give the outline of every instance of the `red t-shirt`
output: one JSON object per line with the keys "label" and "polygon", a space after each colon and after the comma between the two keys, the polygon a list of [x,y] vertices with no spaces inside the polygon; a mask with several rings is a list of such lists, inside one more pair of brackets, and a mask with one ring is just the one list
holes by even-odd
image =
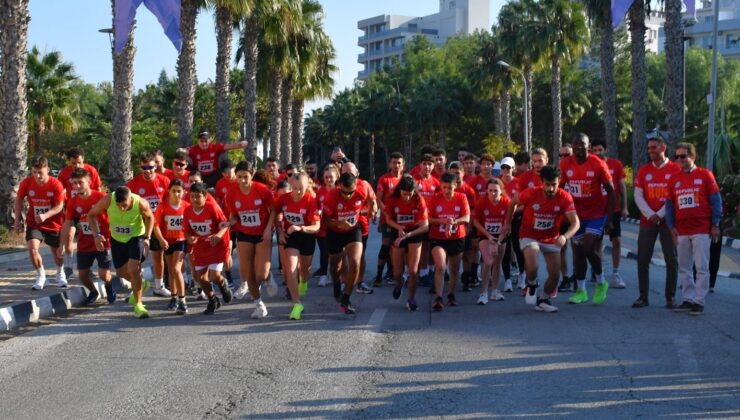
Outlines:
{"label": "red t-shirt", "polygon": [[[613,182],[613,186],[615,190],[615,203],[614,212],[621,212],[621,202],[619,189],[620,181],[624,180],[626,176],[622,163],[617,159],[611,158],[607,158],[606,163]],[[606,190],[602,187],[602,194],[606,200],[607,195]]]}
{"label": "red t-shirt", "polygon": [[[66,199],[68,200],[76,194],[73,190],[70,178],[72,173],[77,168],[74,166],[67,166],[59,172],[57,178],[64,187],[66,191]],[[99,191],[102,185],[97,169],[91,165],[84,163],[82,167],[90,173],[90,187],[92,190]]]}
{"label": "red t-shirt", "polygon": [[503,185],[504,183],[504,188],[507,195],[511,198],[513,198],[519,191],[519,179],[515,177],[512,177],[512,180],[508,183],[507,184],[504,180],[502,176],[501,178]]}
{"label": "red t-shirt", "polygon": [[186,189],[190,188],[189,187],[189,183],[188,179],[190,175],[190,171],[185,169],[183,175],[176,175],[174,171],[170,169],[166,169],[164,174],[162,174],[170,180],[176,179],[180,179],[183,183]]}
{"label": "red t-shirt", "polygon": [[417,183],[417,189],[420,196],[424,198],[428,208],[429,206],[429,200],[436,194],[441,191],[441,183],[435,178],[431,176],[428,178],[423,178],[415,176],[413,177]]}
{"label": "red t-shirt", "polygon": [[402,175],[397,177],[391,173],[387,173],[378,178],[377,189],[377,195],[383,197],[383,201],[386,202],[402,178]]}
{"label": "red t-shirt", "polygon": [[337,233],[344,233],[355,229],[360,222],[360,213],[366,207],[367,193],[364,188],[360,188],[358,183],[358,187],[353,195],[348,198],[341,193],[339,187],[332,190],[324,201],[322,209],[323,214],[327,219],[335,221],[346,221],[353,226],[348,229],[343,229],[335,227],[327,227],[327,229]]}
{"label": "red t-shirt", "polygon": [[561,224],[566,213],[576,211],[573,199],[569,193],[559,187],[557,192],[553,198],[547,198],[542,187],[535,188],[529,188],[519,193],[518,201],[524,207],[522,222],[520,232],[520,237],[533,239],[543,243],[553,244],[559,234]]}
{"label": "red t-shirt", "polygon": [[158,207],[154,214],[155,222],[159,227],[162,234],[169,244],[186,240],[183,222],[183,217],[185,212],[191,205],[182,199],[178,208],[176,209],[170,204],[169,200],[164,200]]}
{"label": "red t-shirt", "polygon": [[602,186],[607,183],[611,183],[612,179],[605,161],[593,154],[588,154],[586,160],[580,164],[573,155],[567,157],[560,161],[560,167],[562,174],[559,183],[566,188],[573,198],[579,218],[585,220],[600,218],[607,215],[607,204],[606,197],[601,194]]}
{"label": "red t-shirt", "polygon": [[167,195],[170,179],[161,174],[155,174],[154,178],[150,181],[148,181],[140,174],[128,182],[127,186],[132,192],[147,200],[152,211],[155,212],[160,203],[164,200]]}
{"label": "red t-shirt", "polygon": [[517,177],[518,181],[518,188],[519,194],[528,188],[532,188],[536,187],[543,186],[543,183],[540,175],[535,172],[533,168],[521,175],[522,176]]}
{"label": "red t-shirt", "polygon": [[476,198],[487,195],[487,182],[493,176],[487,177],[482,175],[478,175],[469,179],[468,183],[473,190],[474,190],[476,194]]}
{"label": "red t-shirt", "polygon": [[231,215],[235,213],[238,217],[237,224],[239,231],[246,235],[257,236],[263,235],[269,218],[270,210],[273,206],[273,195],[271,190],[266,186],[257,182],[252,182],[250,190],[248,194],[243,193],[238,185],[234,185],[228,192],[226,196],[226,205],[227,213]]}
{"label": "red t-shirt", "polygon": [[447,172],[443,170],[440,172],[439,172],[435,169],[433,169],[431,175],[433,177],[441,182],[441,180],[442,176]]}
{"label": "red t-shirt", "polygon": [[408,232],[417,228],[420,223],[428,219],[428,211],[424,200],[418,195],[414,195],[410,200],[406,201],[399,197],[389,197],[386,202],[386,206],[383,217],[387,220],[391,220],[404,227],[404,231]]}
{"label": "red t-shirt", "polygon": [[210,143],[207,149],[203,149],[198,145],[189,146],[186,150],[193,164],[193,167],[205,177],[215,173],[218,169],[219,156],[225,152],[225,145],[221,143]]}
{"label": "red t-shirt", "polygon": [[[481,223],[490,234],[496,239],[499,235],[505,219],[505,215],[511,200],[508,196],[502,195],[498,203],[495,204],[491,202],[490,198],[486,196],[480,197],[476,203],[473,215],[474,219]],[[478,235],[482,238],[486,237],[478,231]]]}
{"label": "red t-shirt", "polygon": [[696,167],[689,172],[681,171],[675,175],[668,189],[668,199],[672,200],[675,213],[675,224],[679,235],[710,234],[711,230],[712,211],[709,197],[720,191],[712,173],[704,168]]}
{"label": "red t-shirt", "polygon": [[315,222],[320,220],[320,216],[316,198],[312,193],[307,192],[297,201],[295,201],[292,193],[285,193],[278,197],[274,204],[277,213],[283,213],[282,226],[285,231],[292,225],[299,226],[310,226]]}
{"label": "red t-shirt", "polygon": [[455,190],[455,192],[463,193],[466,197],[471,208],[472,209],[477,199],[477,195],[475,190],[469,185],[463,182]]}
{"label": "red t-shirt", "polygon": [[[640,167],[636,178],[634,188],[642,188],[644,200],[655,213],[663,207],[668,196],[668,191],[669,183],[674,176],[681,172],[680,166],[666,159],[666,163],[662,167],[658,168],[651,162]],[[653,223],[642,215],[640,221],[641,226],[653,226]]]}
{"label": "red t-shirt", "polygon": [[[317,207],[320,217],[323,212],[323,208],[328,196],[330,195],[331,191],[336,189],[336,187],[329,188],[322,185],[318,190],[316,195]],[[321,222],[320,228],[317,234],[318,237],[326,237],[326,224]]]}
{"label": "red t-shirt", "polygon": [[[65,214],[65,219],[77,225],[77,249],[82,252],[98,252],[95,246],[95,242],[87,218],[89,212],[106,194],[99,191],[91,191],[89,197],[85,199],[78,195],[71,198],[67,203]],[[104,212],[96,218],[99,231],[106,239],[105,247],[110,249],[110,231],[107,213]]]}
{"label": "red t-shirt", "polygon": [[215,198],[216,200],[222,208],[225,208],[225,198],[227,194],[232,187],[238,188],[236,179],[223,178],[219,179],[215,185],[214,192]]}
{"label": "red t-shirt", "polygon": [[200,212],[196,212],[192,206],[187,207],[183,216],[183,224],[187,233],[198,237],[197,242],[192,245],[192,255],[194,266],[206,266],[212,264],[224,263],[228,257],[230,236],[228,230],[216,245],[212,246],[207,238],[219,231],[219,224],[227,220],[222,211],[215,204],[206,202],[203,208]]}
{"label": "red t-shirt", "polygon": [[409,175],[410,175],[415,178],[420,177],[422,169],[422,164],[420,163],[415,166],[409,171]]}
{"label": "red t-shirt", "polygon": [[[361,179],[357,179],[357,189],[364,189],[366,196],[370,197],[371,199],[375,200],[375,193],[370,183]],[[369,236],[369,214],[361,214],[359,220],[362,236]]]}
{"label": "red t-shirt", "polygon": [[63,184],[57,179],[50,176],[43,185],[39,185],[35,178],[31,176],[24,179],[20,184],[17,196],[19,200],[27,199],[29,204],[26,219],[26,224],[28,228],[33,228],[48,231],[59,232],[62,227],[64,219],[64,211],[60,212],[56,215],[44,221],[41,225],[37,225],[34,215],[48,212],[53,207],[65,200]]}
{"label": "red t-shirt", "polygon": [[[440,218],[444,219],[451,218],[458,218],[470,214],[470,209],[468,201],[464,193],[454,192],[452,198],[448,200],[443,193],[434,195],[428,205],[429,218]],[[429,235],[430,239],[447,240],[451,240],[465,238],[466,234],[466,224],[461,223],[453,227],[451,236],[446,236],[447,228],[446,224],[434,225],[430,226]]]}

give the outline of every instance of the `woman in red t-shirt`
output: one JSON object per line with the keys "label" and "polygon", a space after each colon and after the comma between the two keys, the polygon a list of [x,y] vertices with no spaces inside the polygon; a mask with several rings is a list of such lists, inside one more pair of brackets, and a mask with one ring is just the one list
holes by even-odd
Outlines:
{"label": "woman in red t-shirt", "polygon": [[505,300],[498,287],[500,272],[499,268],[505,251],[505,242],[500,234],[505,218],[506,211],[511,201],[506,194],[503,182],[496,178],[488,179],[486,187],[487,194],[481,196],[475,206],[473,221],[473,225],[479,233],[479,245],[483,262],[483,267],[481,275],[483,287],[477,303],[484,306],[489,300],[488,293],[489,280],[492,280],[492,289],[490,299],[496,301]]}
{"label": "woman in red t-shirt", "polygon": [[[325,224],[321,224],[316,236],[317,243],[319,248],[320,256],[320,265],[318,270],[313,274],[319,276],[318,286],[323,287],[329,285],[328,272],[328,250],[326,242],[326,228]],[[320,214],[324,203],[331,191],[337,188],[336,183],[340,175],[336,165],[330,164],[325,167],[322,178],[323,182],[317,193],[317,202]]]}
{"label": "woman in red t-shirt", "polygon": [[393,274],[396,284],[393,293],[394,299],[399,299],[403,288],[404,252],[406,257],[405,261],[408,272],[408,292],[407,309],[415,312],[418,308],[415,298],[415,292],[418,279],[418,268],[421,256],[422,242],[426,240],[429,228],[427,208],[424,200],[416,190],[416,182],[410,175],[404,175],[398,183],[391,195],[386,201],[383,214],[386,225],[391,229],[392,249],[391,254],[393,265]]}
{"label": "woman in red t-shirt", "polygon": [[184,255],[187,250],[187,244],[183,222],[183,215],[190,204],[182,200],[185,192],[184,183],[180,178],[173,178],[168,188],[168,199],[162,202],[155,212],[155,223],[153,233],[159,242],[164,253],[164,258],[168,268],[172,296],[167,307],[168,310],[175,310],[177,314],[182,315],[188,312],[185,300],[185,288],[183,272]]}
{"label": "woman in red t-shirt", "polygon": [[436,296],[433,306],[434,310],[441,311],[443,307],[444,274],[448,263],[450,275],[448,301],[448,306],[457,306],[454,292],[457,282],[466,234],[466,224],[470,222],[470,208],[465,194],[454,191],[459,180],[455,174],[446,173],[442,176],[441,183],[442,192],[432,197],[428,204],[430,230],[429,231],[430,242],[435,269],[435,288]]}

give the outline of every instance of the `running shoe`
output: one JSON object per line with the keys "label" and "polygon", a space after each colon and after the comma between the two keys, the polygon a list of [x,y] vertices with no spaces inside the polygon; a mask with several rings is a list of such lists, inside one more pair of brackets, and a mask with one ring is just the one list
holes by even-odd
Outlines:
{"label": "running shoe", "polygon": [[585,288],[581,288],[583,289],[578,289],[568,301],[569,303],[574,304],[579,304],[584,303],[588,301],[588,296],[587,292]]}
{"label": "running shoe", "polygon": [[321,287],[326,287],[329,283],[328,277],[326,275],[322,275],[319,277],[318,286]]}
{"label": "running shoe", "polygon": [[632,308],[640,308],[649,306],[649,300],[646,298],[640,297],[632,304]]}
{"label": "running shoe", "polygon": [[432,307],[434,310],[438,312],[443,310],[444,306],[443,302],[443,298],[441,296],[437,296]]}
{"label": "running shoe", "polygon": [[43,274],[37,275],[36,280],[34,284],[31,289],[36,291],[41,290],[45,287],[47,280],[46,276],[44,272],[41,273]]}
{"label": "running shoe", "polygon": [[592,303],[595,305],[599,305],[603,304],[606,299],[609,286],[607,282],[596,283]]}
{"label": "running shoe", "polygon": [[56,274],[56,282],[58,287],[63,288],[67,288],[68,286],[67,277],[64,271],[65,270],[58,270]]}
{"label": "running shoe", "polygon": [[405,284],[405,279],[395,282],[395,286],[392,293],[394,299],[399,299],[402,293],[403,288]]}
{"label": "running shoe", "polygon": [[[147,280],[142,280],[142,288],[141,286],[142,296],[150,287],[150,282]],[[133,291],[129,296],[128,299],[128,303],[132,305],[136,304],[135,303],[135,299]]]}
{"label": "running shoe", "polygon": [[709,289],[709,293],[715,293],[715,289],[714,287],[710,287]]}
{"label": "running shoe", "polygon": [[617,289],[622,289],[626,288],[626,285],[621,276],[619,273],[614,273],[610,282],[610,287]]}
{"label": "running shoe", "polygon": [[526,285],[525,276],[525,274],[524,273],[520,273],[518,276],[518,280],[517,287],[519,289],[524,289]]}
{"label": "running shoe", "polygon": [[477,303],[479,305],[485,305],[487,304],[489,299],[487,293],[481,293],[478,298]]}
{"label": "running shoe", "polygon": [[232,270],[224,270],[224,276],[227,281],[227,283],[229,287],[233,286],[233,277],[231,271]]}
{"label": "running shoe", "polygon": [[262,283],[265,285],[268,296],[273,297],[278,293],[278,286],[273,277],[271,273],[268,273],[268,277],[266,281]]}
{"label": "running shoe", "polygon": [[208,303],[206,308],[203,312],[204,315],[212,315],[215,311],[217,309],[221,307],[221,303],[217,296],[215,294],[208,299]]}
{"label": "running shoe", "polygon": [[503,294],[497,289],[495,289],[491,292],[490,299],[490,300],[495,301],[501,301],[505,300],[505,298]]}
{"label": "running shoe", "polygon": [[574,290],[575,283],[572,278],[568,277],[563,277],[561,282],[557,289],[560,292],[573,292]]}
{"label": "running shoe", "polygon": [[251,313],[251,318],[256,319],[260,319],[265,318],[268,314],[267,308],[263,302],[261,302],[256,305],[255,310]]}
{"label": "running shoe", "polygon": [[235,291],[233,296],[237,299],[243,299],[249,292],[249,287],[246,281],[243,281],[240,285]]}
{"label": "running shoe", "polygon": [[99,292],[96,290],[91,290],[84,303],[84,305],[91,305],[95,303],[98,299],[99,297]]}
{"label": "running shoe", "polygon": [[536,297],[538,285],[537,283],[532,283],[534,284],[527,284],[527,285],[525,289],[526,293],[525,294],[525,303],[531,305],[535,305],[537,302],[537,295]]}
{"label": "running shoe", "polygon": [[382,287],[383,282],[381,277],[376,277],[376,278],[372,284],[372,287],[377,288]]}
{"label": "running shoe", "polygon": [[322,272],[320,268],[318,269],[312,273],[312,277],[317,277],[322,276]]}
{"label": "running shoe", "polygon": [[166,310],[172,311],[176,310],[178,301],[176,297],[171,297],[166,307]]}
{"label": "running shoe", "polygon": [[231,290],[226,283],[225,281],[223,287],[222,285],[217,283],[217,285],[222,295],[224,303],[228,303],[227,304],[231,302],[233,298],[233,294]]}
{"label": "running shoe", "polygon": [[513,287],[511,279],[506,279],[505,282],[504,288],[504,292],[508,293],[513,292]]}
{"label": "running shoe", "polygon": [[673,298],[666,298],[666,305],[665,305],[667,309],[672,309],[676,307],[676,306],[675,302]]}
{"label": "running shoe", "polygon": [[416,299],[409,299],[407,300],[407,304],[406,306],[409,311],[416,311],[418,310],[418,306],[415,300]]}
{"label": "running shoe", "polygon": [[293,307],[289,317],[290,320],[299,320],[301,319],[301,315],[304,309],[303,305],[299,303],[295,303]]}
{"label": "running shoe", "polygon": [[117,294],[113,288],[112,284],[109,282],[110,283],[105,283],[105,289],[108,303],[111,304],[115,302],[117,297]]}
{"label": "running shoe", "polygon": [[354,308],[349,300],[345,302],[340,303],[339,307],[339,311],[344,314],[348,315],[352,315],[356,313],[356,309]]}
{"label": "running shoe", "polygon": [[472,279],[469,272],[463,272],[461,276],[462,287],[462,291],[464,292],[468,292],[472,291],[473,287],[472,286]]}
{"label": "running shoe", "polygon": [[689,315],[696,316],[700,316],[704,314],[704,305],[694,304],[692,308],[689,312]]}
{"label": "running shoe", "polygon": [[374,293],[374,290],[366,285],[364,282],[360,282],[356,288],[356,292],[362,294],[370,294]]}
{"label": "running shoe", "polygon": [[170,297],[172,296],[171,291],[167,289],[167,288],[163,285],[159,287],[155,287],[153,290],[153,295],[163,297]]}
{"label": "running shoe", "polygon": [[65,266],[63,271],[67,279],[73,275],[73,269],[71,266],[67,266],[65,262]]}
{"label": "running shoe", "polygon": [[207,296],[203,290],[199,288],[198,288],[195,296],[196,298],[196,300],[207,300]]}
{"label": "running shoe", "polygon": [[137,303],[139,304],[135,304],[133,309],[135,317],[141,319],[148,318],[149,316],[148,311],[145,306],[141,303]]}
{"label": "running shoe", "polygon": [[301,280],[298,285],[299,291],[299,296],[302,297],[306,296],[309,285],[307,281],[303,281]]}
{"label": "running shoe", "polygon": [[549,313],[557,312],[558,308],[554,306],[550,303],[549,299],[539,299],[538,298],[536,306],[535,304],[535,310],[538,311]]}
{"label": "running shoe", "polygon": [[448,301],[448,306],[455,307],[453,306],[458,306],[455,296],[453,293],[451,293],[447,295]]}
{"label": "running shoe", "polygon": [[185,300],[179,300],[177,306],[175,313],[178,315],[184,315],[188,313],[188,308],[186,303]]}
{"label": "running shoe", "polygon": [[688,312],[692,310],[694,306],[694,304],[690,302],[686,301],[685,300],[682,304],[672,310],[675,312]]}
{"label": "running shoe", "polygon": [[[393,278],[393,273],[389,270],[388,269],[383,277],[383,281],[384,280],[389,284],[395,284],[395,282]],[[392,282],[394,283],[389,283]]]}
{"label": "running shoe", "polygon": [[558,289],[556,288],[550,293],[549,297],[550,299],[554,299],[557,298],[558,294]]}

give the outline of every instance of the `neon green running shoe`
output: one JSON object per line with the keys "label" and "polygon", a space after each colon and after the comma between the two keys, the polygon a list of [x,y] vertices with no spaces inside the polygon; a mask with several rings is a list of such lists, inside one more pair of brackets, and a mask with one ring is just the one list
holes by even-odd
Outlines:
{"label": "neon green running shoe", "polygon": [[290,315],[290,319],[293,320],[299,320],[301,319],[301,315],[304,309],[303,305],[299,303],[294,304],[294,305]]}
{"label": "neon green running shoe", "polygon": [[299,295],[300,297],[304,297],[307,293],[308,287],[308,283],[307,281],[303,281],[301,280],[298,285],[299,289]]}
{"label": "neon green running shoe", "polygon": [[135,305],[134,306],[134,316],[137,318],[141,319],[148,318],[149,316],[148,311],[144,305],[140,303]]}
{"label": "neon green running shoe", "polygon": [[599,305],[603,304],[606,298],[609,285],[607,282],[604,282],[596,284],[592,302],[595,305]]}
{"label": "neon green running shoe", "polygon": [[[142,296],[150,287],[150,282],[147,280],[142,280]],[[135,300],[133,292],[131,292],[130,296],[129,294],[128,302],[131,306],[135,304]]]}
{"label": "neon green running shoe", "polygon": [[574,304],[579,304],[584,303],[588,301],[588,296],[587,292],[584,287],[583,289],[578,289],[574,294],[569,300],[569,303]]}

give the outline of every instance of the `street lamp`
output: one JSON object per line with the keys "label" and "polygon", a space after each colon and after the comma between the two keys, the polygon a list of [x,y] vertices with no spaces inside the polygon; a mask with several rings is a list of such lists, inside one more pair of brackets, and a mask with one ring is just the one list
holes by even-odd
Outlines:
{"label": "street lamp", "polygon": [[108,34],[109,39],[111,47],[112,50],[114,48],[113,29],[114,28],[102,28],[104,29],[99,29],[98,32]]}
{"label": "street lamp", "polygon": [[707,100],[709,107],[708,141],[707,148],[707,169],[713,172],[714,148],[714,140],[716,105],[717,75],[717,56],[719,48],[718,35],[719,0],[712,0],[711,4],[714,9],[712,37],[712,61],[710,85],[710,93]]}
{"label": "street lamp", "polygon": [[500,60],[496,64],[502,67],[513,70],[520,74],[522,78],[524,85],[524,89],[523,102],[524,106],[523,113],[523,120],[524,126],[523,130],[524,136],[524,147],[526,152],[529,152],[530,148],[529,140],[528,135],[528,87],[526,78],[522,70],[512,66],[504,61]]}

